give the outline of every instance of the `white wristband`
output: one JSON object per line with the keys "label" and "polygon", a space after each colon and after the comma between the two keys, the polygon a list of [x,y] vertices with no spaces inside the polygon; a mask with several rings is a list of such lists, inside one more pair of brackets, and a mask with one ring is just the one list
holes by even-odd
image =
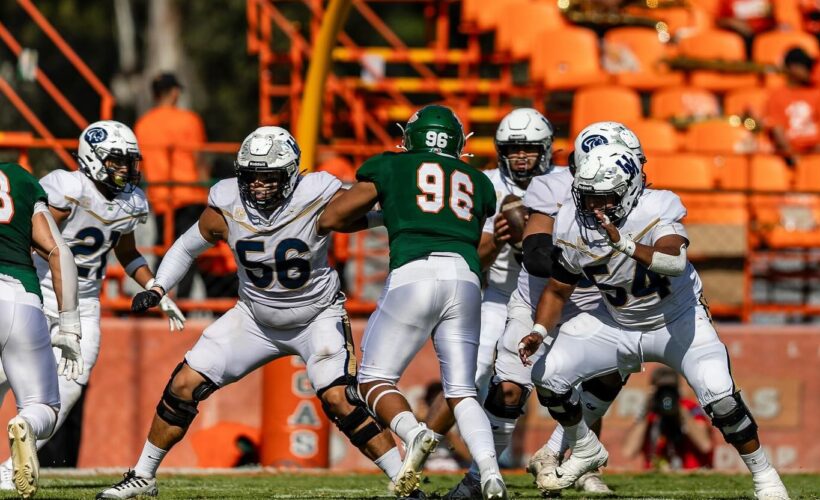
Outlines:
{"label": "white wristband", "polygon": [[623,253],[630,257],[634,255],[636,248],[636,243],[632,240],[628,238],[621,236],[620,241],[611,243],[611,246],[622,253]]}
{"label": "white wristband", "polygon": [[531,331],[537,333],[542,336],[542,339],[546,337],[548,333],[548,330],[542,325],[537,323],[533,326]]}

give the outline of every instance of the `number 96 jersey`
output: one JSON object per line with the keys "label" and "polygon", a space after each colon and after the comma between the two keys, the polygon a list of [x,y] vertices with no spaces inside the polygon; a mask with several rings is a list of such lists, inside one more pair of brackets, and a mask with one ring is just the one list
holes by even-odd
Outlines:
{"label": "number 96 jersey", "polygon": [[[702,285],[699,276],[689,261],[682,275],[675,277],[659,275],[634,259],[611,248],[603,235],[597,231],[584,228],[577,221],[575,203],[566,203],[559,211],[555,221],[554,242],[560,253],[559,262],[568,271],[575,274],[581,274],[596,286],[603,295],[604,303],[615,321],[622,326],[637,329],[655,329],[670,323],[680,315],[696,306],[701,297]],[[666,235],[678,234],[686,239],[687,235],[681,221],[687,213],[678,196],[669,191],[646,189],[620,229],[621,234],[639,243],[650,246]]]}
{"label": "number 96 jersey", "polygon": [[341,181],[326,172],[316,172],[301,177],[292,195],[267,218],[242,202],[236,178],[222,180],[210,189],[208,204],[223,215],[228,227],[227,241],[233,252],[238,269],[240,299],[249,306],[258,322],[271,327],[294,327],[308,323],[312,318],[336,300],[340,287],[337,273],[328,266],[327,258],[329,235],[320,235],[317,231],[318,218],[331,198],[341,187]]}
{"label": "number 96 jersey", "polygon": [[[62,236],[73,253],[78,273],[78,294],[80,298],[99,298],[102,280],[105,275],[108,254],[116,245],[122,235],[132,233],[138,224],[146,221],[149,209],[144,192],[138,188],[129,193],[118,193],[111,201],[104,197],[92,180],[80,171],[54,170],[39,181],[48,196],[48,204],[52,207],[70,212],[60,229]],[[53,285],[47,262],[37,255],[34,260],[44,294],[53,296]]]}

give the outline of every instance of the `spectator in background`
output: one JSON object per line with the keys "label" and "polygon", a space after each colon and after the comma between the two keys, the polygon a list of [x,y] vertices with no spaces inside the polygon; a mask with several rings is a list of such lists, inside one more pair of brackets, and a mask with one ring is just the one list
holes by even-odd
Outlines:
{"label": "spectator in background", "polygon": [[[208,169],[201,162],[196,149],[206,142],[204,123],[197,113],[177,107],[182,86],[173,73],[161,73],[152,82],[154,107],[137,120],[134,129],[143,151],[142,172],[148,184],[146,193],[157,222],[157,243],[169,245],[197,221],[207,202],[207,187],[192,185],[210,180]],[[194,274],[192,269],[178,285],[178,296],[189,297]],[[165,236],[166,220],[173,219],[173,230],[170,235]],[[171,182],[180,183],[185,185],[174,186],[162,185]]]}
{"label": "spectator in background", "polygon": [[680,397],[677,372],[663,365],[652,372],[650,392],[647,396],[645,409],[628,431],[624,440],[623,451],[627,458],[633,458],[642,453],[644,460],[644,468],[668,470],[711,468],[713,445],[710,422],[696,400]]}
{"label": "spectator in background", "polygon": [[720,0],[717,11],[716,22],[719,27],[738,33],[744,38],[747,50],[747,57],[751,60],[752,45],[755,35],[774,29],[776,25],[773,2],[769,0]]}
{"label": "spectator in background", "polygon": [[788,51],[784,59],[784,69],[788,86],[771,90],[766,110],[765,125],[770,130],[777,152],[785,156],[790,163],[794,165],[795,155],[820,152],[820,88],[813,86],[812,75],[815,62],[802,48],[794,48]]}
{"label": "spectator in background", "polygon": [[[338,274],[342,291],[347,293],[349,290],[345,272],[349,256],[350,234],[346,233],[333,232],[331,239],[331,245],[328,253],[330,266],[334,268]],[[328,172],[338,178],[343,184],[343,188],[349,188],[355,181],[355,177],[356,169],[350,161],[340,156],[332,155],[323,155],[319,157],[319,165],[315,170]]]}

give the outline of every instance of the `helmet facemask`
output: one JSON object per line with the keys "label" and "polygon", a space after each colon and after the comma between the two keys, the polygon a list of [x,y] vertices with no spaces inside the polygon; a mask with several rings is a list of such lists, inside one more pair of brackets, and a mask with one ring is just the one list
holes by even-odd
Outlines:
{"label": "helmet facemask", "polygon": [[139,168],[142,158],[141,154],[137,152],[124,152],[119,149],[108,150],[101,147],[92,147],[93,152],[103,166],[104,178],[97,180],[114,193],[131,193],[139,184],[141,180],[141,174]]}
{"label": "helmet facemask", "polygon": [[272,211],[291,195],[295,186],[295,172],[298,167],[296,163],[292,163],[283,167],[270,168],[262,162],[252,162],[247,166],[235,165],[237,180],[241,196],[245,203],[261,211]]}
{"label": "helmet facemask", "polygon": [[[501,143],[497,143],[497,149],[500,169],[511,179],[517,183],[527,182],[534,177],[548,172],[551,150],[551,139],[546,144],[542,142],[531,142],[517,141]],[[524,158],[528,164],[525,168],[521,168]]]}
{"label": "helmet facemask", "polygon": [[591,188],[579,187],[573,187],[572,192],[579,221],[586,229],[597,229],[601,224],[595,212],[603,213],[609,220],[609,221],[617,226],[624,220],[629,211],[623,204],[623,199],[627,189],[627,185],[619,185],[614,190],[598,192]]}

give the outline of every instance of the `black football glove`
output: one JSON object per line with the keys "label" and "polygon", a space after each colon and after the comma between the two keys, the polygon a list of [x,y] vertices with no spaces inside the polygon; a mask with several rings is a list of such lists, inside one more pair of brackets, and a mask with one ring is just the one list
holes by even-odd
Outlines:
{"label": "black football glove", "polygon": [[153,290],[148,290],[137,293],[133,298],[131,308],[132,312],[140,313],[157,306],[161,300],[161,295],[157,292]]}

